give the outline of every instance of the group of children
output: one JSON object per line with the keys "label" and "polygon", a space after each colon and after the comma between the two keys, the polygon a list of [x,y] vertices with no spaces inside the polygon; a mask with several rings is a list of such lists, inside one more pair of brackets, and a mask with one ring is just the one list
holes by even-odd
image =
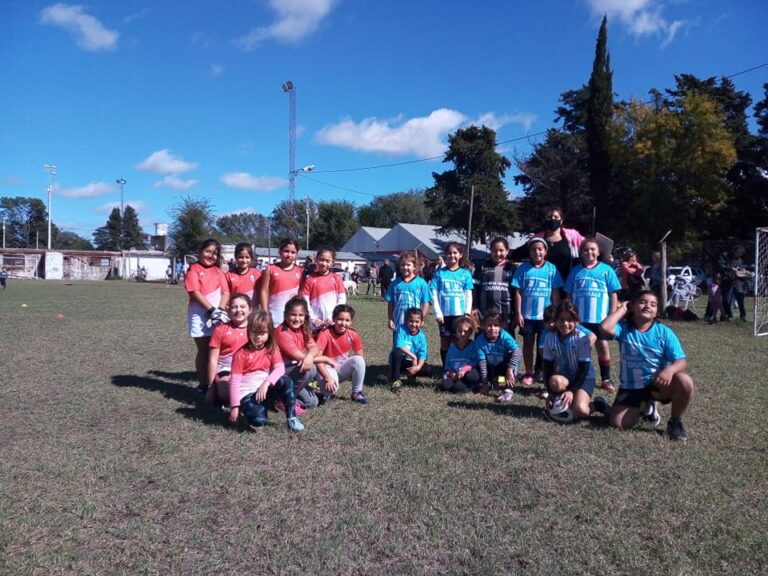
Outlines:
{"label": "group of children", "polygon": [[[529,259],[518,267],[508,261],[508,240],[499,236],[490,243],[490,260],[471,274],[461,245],[450,242],[445,251],[445,266],[437,270],[429,284],[419,275],[418,255],[406,251],[399,257],[399,275],[384,295],[393,342],[388,361],[391,391],[400,393],[405,382],[430,373],[427,339],[421,327],[431,304],[438,324],[443,372],[437,388],[452,392],[497,393],[496,402],[511,403],[517,383],[530,387],[536,379],[544,383],[547,412],[565,411],[577,419],[601,412],[616,428],[627,429],[643,419],[659,424],[657,402],[672,402],[672,416],[666,429],[671,439],[686,440],[681,418],[693,394],[693,382],[685,372],[686,360],[678,339],[670,329],[655,321],[659,301],[652,292],[640,292],[629,305],[616,297],[622,287],[614,270],[600,261],[599,245],[591,238],[580,244],[580,262],[564,280],[547,258],[548,243],[538,236],[528,241]],[[291,430],[304,429],[297,416],[333,398],[341,380],[352,380],[352,400],[368,404],[363,389],[366,368],[360,335],[352,327],[355,311],[348,305],[342,280],[330,270],[336,254],[326,247],[318,250],[313,270],[308,273],[296,264],[298,247],[292,239],[281,242],[278,262],[269,266],[261,276],[249,266],[254,256],[248,244],[236,246],[237,270],[224,274],[216,264],[221,248],[211,239],[202,246],[199,261],[191,267],[185,282],[190,299],[189,327],[198,349],[197,366],[201,392],[207,390],[207,400],[228,402],[232,423],[241,417],[252,426],[266,425],[269,408],[284,409]],[[601,397],[591,400],[598,383],[591,361],[591,346],[596,345],[601,388],[615,393],[610,374],[609,339],[617,339],[621,355],[621,386],[612,407]],[[516,327],[523,341],[522,351],[514,338]],[[255,309],[250,294],[259,296],[260,309]],[[524,373],[517,374],[522,359]]]}
{"label": "group of children", "polygon": [[294,240],[284,240],[279,247],[279,261],[268,266],[263,274],[250,266],[253,259],[252,247],[244,243],[235,247],[236,270],[224,273],[220,267],[221,247],[217,240],[209,239],[202,244],[198,259],[190,268],[185,278],[185,288],[189,295],[188,327],[197,347],[196,366],[199,384],[197,390],[210,403],[220,403],[229,408],[229,420],[236,424],[241,417],[248,425],[257,427],[267,425],[269,409],[284,410],[289,429],[296,431],[304,430],[298,417],[307,409],[312,409],[333,398],[341,381],[348,379],[352,382],[352,400],[364,404],[369,403],[363,389],[366,368],[362,341],[352,326],[355,310],[346,303],[346,293],[339,278],[329,270],[336,256],[332,249],[319,249],[313,271],[308,275],[296,262],[298,246]]}

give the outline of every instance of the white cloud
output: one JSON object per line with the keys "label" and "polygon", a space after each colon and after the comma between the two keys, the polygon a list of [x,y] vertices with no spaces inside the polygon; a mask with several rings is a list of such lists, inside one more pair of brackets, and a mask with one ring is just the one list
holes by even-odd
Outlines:
{"label": "white cloud", "polygon": [[[104,214],[109,215],[114,208],[120,208],[120,201],[116,202],[109,202],[93,209],[93,212],[99,214]],[[126,207],[130,205],[139,214],[147,210],[147,206],[146,202],[138,200],[125,200],[124,204]]]}
{"label": "white cloud", "polygon": [[103,182],[94,182],[82,187],[61,189],[57,194],[59,196],[69,198],[94,198],[107,193],[111,193],[115,191],[115,186],[109,183]]}
{"label": "white cloud", "polygon": [[153,188],[168,188],[178,190],[187,190],[195,186],[198,182],[198,180],[192,179],[181,179],[175,174],[170,174],[153,184]]}
{"label": "white cloud", "polygon": [[315,137],[320,143],[367,152],[380,152],[392,155],[412,154],[427,157],[440,155],[445,151],[448,134],[463,126],[472,124],[485,125],[496,130],[507,124],[519,122],[527,131],[536,119],[535,115],[527,113],[497,116],[493,113],[486,113],[473,120],[458,111],[442,108],[432,112],[427,116],[404,120],[402,116],[389,120],[380,120],[376,118],[367,118],[357,123],[350,119],[345,119],[336,124],[323,127]]}
{"label": "white cloud", "polygon": [[599,16],[606,14],[609,19],[616,18],[629,29],[630,33],[636,37],[651,36],[662,36],[662,48],[672,42],[680,28],[687,24],[685,20],[668,20],[662,15],[663,5],[659,0],[587,0],[590,7],[595,14]]}
{"label": "white cloud", "polygon": [[328,15],[337,0],[269,0],[269,5],[276,14],[276,20],[268,26],[264,26],[253,29],[246,35],[235,40],[235,44],[245,50],[251,50],[264,40],[273,39],[283,42],[296,43],[314,32],[324,18]]}
{"label": "white cloud", "polygon": [[163,149],[152,153],[148,158],[136,165],[137,170],[148,171],[161,174],[171,174],[188,172],[197,168],[198,164],[194,162],[188,162],[177,156],[173,155],[169,149]]}
{"label": "white cloud", "polygon": [[264,176],[255,176],[246,172],[225,173],[221,178],[222,182],[229,187],[239,189],[255,191],[270,191],[285,186],[288,182],[283,178]]}
{"label": "white cloud", "polygon": [[210,66],[209,71],[210,75],[214,77],[218,77],[222,75],[223,74],[225,70],[225,66],[223,65],[214,63]]}
{"label": "white cloud", "polygon": [[116,47],[119,36],[118,32],[107,29],[97,18],[85,13],[81,5],[72,5],[61,3],[57,3],[42,10],[40,14],[40,23],[58,26],[74,34],[80,47],[88,51],[112,50]]}

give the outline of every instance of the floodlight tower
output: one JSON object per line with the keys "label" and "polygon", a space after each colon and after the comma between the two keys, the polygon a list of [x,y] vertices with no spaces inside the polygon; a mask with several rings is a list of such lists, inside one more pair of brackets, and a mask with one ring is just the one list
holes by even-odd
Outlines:
{"label": "floodlight tower", "polygon": [[289,201],[292,202],[295,200],[295,179],[296,175],[295,160],[296,121],[296,103],[295,86],[291,80],[285,82],[282,86],[283,91],[289,94],[289,154],[288,158],[289,162]]}
{"label": "floodlight tower", "polygon": [[51,251],[51,222],[52,200],[52,194],[53,190],[52,177],[57,174],[57,169],[56,165],[51,165],[45,164],[43,167],[48,174],[48,185],[47,189],[48,197],[48,206],[47,210],[48,214],[47,250]]}

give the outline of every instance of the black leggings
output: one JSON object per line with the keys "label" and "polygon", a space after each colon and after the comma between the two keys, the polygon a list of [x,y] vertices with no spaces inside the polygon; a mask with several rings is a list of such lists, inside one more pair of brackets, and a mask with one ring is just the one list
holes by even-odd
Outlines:
{"label": "black leggings", "polygon": [[247,395],[241,400],[240,407],[243,417],[251,426],[265,426],[268,422],[268,406],[273,407],[277,400],[282,399],[285,406],[286,413],[286,417],[290,418],[295,416],[295,402],[294,383],[289,377],[283,376],[273,385],[269,387],[265,400],[262,402],[257,401],[254,393]]}
{"label": "black leggings", "polygon": [[[401,378],[401,374],[404,369],[412,367],[414,364],[412,358],[400,349],[393,349],[391,356],[391,364],[392,380],[398,380]],[[431,366],[425,363],[416,376],[432,376],[432,370]]]}

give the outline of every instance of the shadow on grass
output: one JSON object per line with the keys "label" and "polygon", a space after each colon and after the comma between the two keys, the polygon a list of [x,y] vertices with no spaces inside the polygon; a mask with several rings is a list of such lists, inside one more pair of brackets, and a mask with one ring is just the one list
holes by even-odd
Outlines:
{"label": "shadow on grass", "polygon": [[519,417],[534,418],[541,419],[545,418],[543,407],[512,404],[500,404],[487,402],[467,401],[469,402],[454,401],[450,401],[446,404],[452,408],[458,408],[468,410],[487,410],[499,414]]}
{"label": "shadow on grass", "polygon": [[[186,418],[209,425],[223,426],[228,424],[228,417],[218,407],[204,406],[199,398],[195,393],[194,388],[187,384],[182,384],[148,376],[130,375],[114,375],[112,379],[112,384],[119,387],[129,387],[140,388],[148,391],[160,393],[167,398],[187,405],[177,408],[175,412]],[[196,375],[192,372],[173,373],[157,371],[150,371],[148,374],[186,381],[196,381]]]}

